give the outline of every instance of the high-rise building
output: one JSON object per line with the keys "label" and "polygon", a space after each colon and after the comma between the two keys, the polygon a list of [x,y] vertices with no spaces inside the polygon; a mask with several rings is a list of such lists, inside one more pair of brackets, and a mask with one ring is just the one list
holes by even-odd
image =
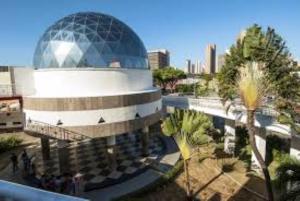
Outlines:
{"label": "high-rise building", "polygon": [[191,74],[195,74],[195,64],[192,64],[191,67]]}
{"label": "high-rise building", "polygon": [[186,62],[185,72],[189,74],[191,74],[192,68],[191,60],[189,59],[187,59]]}
{"label": "high-rise building", "polygon": [[168,50],[164,49],[156,49],[158,50],[154,50],[148,51],[148,57],[150,69],[152,70],[167,67],[165,66],[170,66],[170,55]]}
{"label": "high-rise building", "polygon": [[217,73],[220,72],[221,68],[224,66],[225,62],[225,58],[226,54],[219,54],[218,56],[217,67],[216,71]]}
{"label": "high-rise building", "polygon": [[196,60],[195,67],[195,72],[193,73],[197,74],[201,74],[202,72],[201,68],[201,64],[200,60]]}
{"label": "high-rise building", "polygon": [[216,69],[216,45],[214,44],[210,44],[206,47],[205,54],[205,72],[206,74],[210,74],[215,73]]}

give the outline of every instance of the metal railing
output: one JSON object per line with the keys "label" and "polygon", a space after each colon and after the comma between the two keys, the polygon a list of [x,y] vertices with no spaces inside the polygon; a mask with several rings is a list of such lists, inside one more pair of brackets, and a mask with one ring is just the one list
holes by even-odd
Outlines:
{"label": "metal railing", "polygon": [[[165,97],[163,97],[163,104],[170,106],[173,106],[183,108],[196,107],[200,107],[214,109],[226,110],[226,107],[222,104],[221,99],[222,98],[212,97],[206,97],[196,98],[169,96]],[[256,113],[262,115],[274,117],[278,117],[278,112],[273,109],[268,107],[263,106],[257,110]],[[246,110],[244,106],[239,102],[237,101],[235,105],[231,107],[229,111],[236,111],[245,112]]]}
{"label": "metal railing", "polygon": [[91,138],[87,136],[77,132],[72,131],[62,127],[53,125],[47,123],[29,119],[28,121],[27,119],[24,129],[26,131],[32,132],[46,136],[50,138],[58,139],[62,140],[73,141],[79,141],[87,139],[89,139]]}

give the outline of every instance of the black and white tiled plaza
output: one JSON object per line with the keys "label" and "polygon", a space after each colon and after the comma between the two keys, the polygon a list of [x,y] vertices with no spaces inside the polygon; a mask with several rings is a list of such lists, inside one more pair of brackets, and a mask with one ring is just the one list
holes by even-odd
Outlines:
{"label": "black and white tiled plaza", "polygon": [[[158,136],[151,136],[149,139],[149,154],[146,158],[142,156],[142,146],[140,136],[140,134],[124,134],[116,137],[116,150],[117,168],[114,170],[110,170],[109,165],[106,144],[106,140],[102,138],[77,142],[73,142],[66,148],[68,159],[66,162],[68,168],[67,172],[73,174],[80,173],[83,175],[86,191],[105,187],[123,182],[140,174],[157,163],[164,154],[166,150],[163,140]],[[37,152],[35,159],[35,162],[38,175],[42,175],[44,173],[51,175],[60,175],[59,162],[56,143],[54,141],[51,146],[51,159],[43,162],[41,152]]]}

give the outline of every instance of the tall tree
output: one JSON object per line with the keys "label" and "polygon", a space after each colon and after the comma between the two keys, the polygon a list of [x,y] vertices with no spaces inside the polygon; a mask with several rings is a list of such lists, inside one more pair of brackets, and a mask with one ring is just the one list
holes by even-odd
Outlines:
{"label": "tall tree", "polygon": [[207,130],[212,127],[212,124],[206,115],[202,113],[194,111],[188,110],[180,110],[176,109],[175,112],[165,119],[162,125],[162,129],[163,133],[167,136],[173,136],[178,146],[184,161],[184,168],[186,180],[186,191],[188,200],[192,200],[192,193],[190,188],[189,171],[188,167],[189,163],[189,159],[192,157],[192,152],[191,145],[195,144],[196,145],[204,143],[202,142],[206,142],[210,139],[207,134]]}
{"label": "tall tree", "polygon": [[172,67],[166,67],[159,69],[155,69],[153,73],[154,81],[156,83],[160,85],[164,90],[169,86],[171,90],[171,92],[172,94],[174,90],[177,83],[180,79],[182,79],[186,78],[186,76],[184,72],[182,70],[176,69]]}
{"label": "tall tree", "polygon": [[293,128],[297,129],[295,122],[296,113],[295,108],[296,103],[300,100],[300,83],[299,77],[296,72],[299,70],[294,62],[284,41],[272,28],[268,28],[267,31],[263,31],[261,27],[256,24],[247,29],[245,35],[237,40],[236,44],[232,45],[230,49],[230,53],[225,56],[225,64],[218,75],[218,82],[219,94],[225,104],[226,101],[234,101],[234,98],[241,97],[244,104],[247,110],[247,126],[249,134],[249,141],[253,151],[261,167],[265,177],[267,191],[269,200],[273,200],[273,193],[269,173],[264,160],[257,148],[255,140],[255,129],[254,124],[255,112],[263,103],[263,99],[267,96],[272,96],[275,100],[274,105],[281,117],[285,117]]}

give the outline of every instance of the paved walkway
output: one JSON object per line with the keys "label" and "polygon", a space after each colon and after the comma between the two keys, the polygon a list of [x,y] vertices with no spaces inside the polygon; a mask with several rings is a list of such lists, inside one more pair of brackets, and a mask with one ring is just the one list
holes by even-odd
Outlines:
{"label": "paved walkway", "polygon": [[[162,137],[163,142],[166,146],[166,154],[159,159],[157,163],[151,165],[151,167],[143,173],[137,176],[122,183],[105,188],[93,191],[85,192],[82,197],[89,199],[92,201],[99,201],[97,200],[106,201],[110,201],[111,199],[119,197],[136,191],[151,184],[161,177],[164,173],[171,169],[176,163],[179,160],[180,154],[175,143],[172,138]],[[4,180],[22,184],[26,184],[26,181],[22,177],[22,171],[23,169],[22,162],[19,155],[19,171],[15,174],[12,173],[12,164],[10,163],[4,170],[0,171],[0,178]],[[32,153],[33,154],[31,149],[26,149],[30,157]]]}
{"label": "paved walkway", "polygon": [[164,137],[163,139],[167,147],[167,154],[160,160],[161,161],[152,168],[154,169],[150,169],[139,175],[131,179],[120,184],[116,185],[106,188],[88,192],[85,193],[82,197],[89,199],[92,201],[99,201],[97,200],[105,201],[109,201],[115,198],[129,194],[145,187],[151,184],[161,177],[163,173],[171,169],[176,163],[179,160],[180,154],[177,149],[175,142],[170,138]]}

